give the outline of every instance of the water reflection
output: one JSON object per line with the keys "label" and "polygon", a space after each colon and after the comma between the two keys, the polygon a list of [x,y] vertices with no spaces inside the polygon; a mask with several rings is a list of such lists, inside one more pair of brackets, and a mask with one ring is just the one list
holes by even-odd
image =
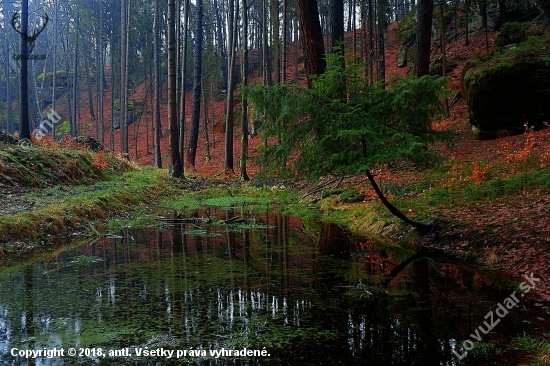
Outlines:
{"label": "water reflection", "polygon": [[[209,220],[172,217],[165,229],[125,230],[121,233],[24,267],[0,272],[0,362],[7,365],[68,365],[89,364],[168,365],[172,364],[237,365],[460,365],[452,353],[457,340],[464,340],[492,306],[509,294],[510,288],[495,286],[494,280],[479,273],[431,260],[394,245],[386,246],[350,236],[335,226],[308,222],[269,213],[241,219],[234,211],[211,211],[194,214]],[[161,357],[137,357],[135,350],[124,356],[103,358],[93,354],[76,357],[39,358],[28,360],[11,355],[13,347],[20,349],[100,348],[104,350],[141,349],[186,350],[188,355],[177,360]],[[486,341],[528,330],[521,311],[510,314]],[[244,350],[268,350],[270,357],[210,357],[210,350]]]}

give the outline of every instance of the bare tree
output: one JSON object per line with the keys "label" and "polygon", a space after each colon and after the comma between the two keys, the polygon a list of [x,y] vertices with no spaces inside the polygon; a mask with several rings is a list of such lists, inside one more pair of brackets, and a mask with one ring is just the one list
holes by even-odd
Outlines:
{"label": "bare tree", "polygon": [[121,58],[120,95],[119,121],[120,131],[120,148],[121,152],[128,153],[127,115],[127,94],[128,82],[127,78],[128,66],[128,45],[127,0],[121,0],[121,48],[120,52]]}
{"label": "bare tree", "polygon": [[[240,168],[240,180],[249,180],[246,167],[248,156],[248,102],[243,94],[242,101],[241,128],[242,134]],[[247,0],[243,0],[242,15],[243,28],[242,45],[242,83],[245,88],[248,84],[248,17]],[[283,37],[283,45],[285,41]],[[285,70],[284,65],[283,66],[283,70]],[[284,74],[283,79],[284,81]]]}
{"label": "bare tree", "polygon": [[196,0],[196,6],[197,10],[196,19],[196,26],[194,52],[194,72],[193,95],[192,106],[191,127],[187,157],[188,164],[195,167],[195,161],[197,149],[199,131],[200,117],[201,89],[202,67],[202,55],[203,33],[203,26],[202,22],[203,12],[203,0]]}
{"label": "bare tree", "polygon": [[181,178],[183,174],[183,166],[180,158],[179,145],[179,132],[178,125],[177,102],[177,84],[176,61],[176,21],[175,0],[168,0],[168,35],[167,39],[168,43],[168,116],[170,133],[169,138],[170,172],[171,177]]}
{"label": "bare tree", "polygon": [[415,58],[415,66],[414,71],[416,76],[418,77],[429,74],[431,38],[432,21],[433,15],[433,0],[419,0],[418,4],[417,47]]}
{"label": "bare tree", "polygon": [[162,168],[161,147],[160,149],[161,135],[160,106],[160,92],[159,69],[160,65],[159,58],[159,1],[154,0],[154,15],[153,38],[154,49],[153,50],[153,87],[154,91],[153,110],[154,134],[155,156],[154,165],[159,168]]}
{"label": "bare tree", "polygon": [[227,91],[227,101],[225,135],[225,173],[234,172],[233,144],[234,118],[234,102],[233,89],[235,68],[236,50],[236,43],[238,24],[238,0],[235,0],[235,4],[233,4],[233,0],[230,0],[229,20],[233,22],[228,23],[232,26],[230,41],[230,46],[229,73]]}

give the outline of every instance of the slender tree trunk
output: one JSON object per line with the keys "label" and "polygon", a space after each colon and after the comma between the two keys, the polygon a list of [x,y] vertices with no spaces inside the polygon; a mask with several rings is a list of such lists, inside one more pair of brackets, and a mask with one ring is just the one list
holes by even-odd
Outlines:
{"label": "slender tree trunk", "polygon": [[[442,62],[442,76],[445,77],[446,75],[446,39],[445,41],[446,32],[444,12],[444,8],[442,3],[440,6],[441,17],[440,15],[440,30],[441,34],[440,38],[441,42]],[[448,98],[446,96],[445,99],[445,105],[447,116],[449,116],[450,115]]]}
{"label": "slender tree trunk", "polygon": [[79,12],[76,15],[75,28],[76,26],[76,43],[75,47],[73,71],[72,98],[73,105],[72,110],[72,117],[71,136],[75,137],[79,134],[78,127],[78,104],[79,100],[78,91],[78,79],[79,47],[79,40],[78,42],[79,34]]}
{"label": "slender tree trunk", "polygon": [[262,48],[263,62],[264,84],[270,87],[273,83],[272,78],[272,71],[271,66],[269,46],[268,42],[267,19],[267,9],[266,0],[262,0]]}
{"label": "slender tree trunk", "polygon": [[203,32],[202,16],[203,14],[203,0],[196,0],[197,13],[196,16],[196,27],[194,51],[194,80],[192,105],[191,128],[188,151],[187,149],[187,160],[190,165],[194,167],[196,155],[198,139],[200,118],[201,89],[202,67],[202,54]]}
{"label": "slender tree trunk", "polygon": [[[26,57],[21,57],[20,62],[20,102],[19,106],[20,120],[20,138],[30,139],[30,130],[28,110],[29,106],[28,95],[28,65]],[[28,34],[28,0],[21,0],[21,34]],[[21,52],[21,56],[26,56],[28,52],[26,39],[21,36],[20,48]]]}
{"label": "slender tree trunk", "polygon": [[105,87],[104,82],[104,75],[105,71],[104,67],[104,52],[105,54],[103,39],[103,6],[101,6],[99,10],[99,23],[98,42],[99,58],[98,62],[99,66],[98,80],[99,88],[98,98],[99,128],[99,142],[101,146],[104,146],[105,121],[104,120],[104,91]]}
{"label": "slender tree trunk", "polygon": [[[248,100],[243,96],[242,101],[241,128],[242,133],[241,148],[240,171],[240,180],[249,180],[247,172],[248,146]],[[248,84],[248,9],[247,0],[243,0],[242,17],[243,24],[242,49],[242,83],[245,88]],[[286,68],[285,65],[286,61],[286,57],[284,57],[283,68],[283,83],[286,78],[284,77]],[[283,47],[286,43],[286,30],[283,33]],[[284,21],[283,30],[286,26],[286,21]],[[283,55],[285,55],[287,51],[283,51]],[[284,13],[286,10],[286,6],[284,6]],[[283,0],[285,5],[287,0]]]}
{"label": "slender tree trunk", "polygon": [[281,81],[281,58],[280,35],[279,30],[280,26],[279,17],[279,0],[270,0],[270,9],[271,21],[273,28],[273,41],[275,56],[274,58],[275,62],[274,69],[275,67],[275,82],[280,85]]}
{"label": "slender tree trunk", "polygon": [[[10,72],[10,59],[6,56],[4,64],[6,79],[6,91],[7,113],[7,129],[8,133],[13,133],[15,129],[14,123],[13,112],[12,88],[10,77],[9,78]],[[7,35],[7,31],[5,34],[5,55],[8,55],[9,55],[9,45]],[[8,17],[4,14],[5,27],[7,27]]]}
{"label": "slender tree trunk", "polygon": [[[114,49],[112,49],[111,52],[110,78],[111,92],[111,96],[110,111],[111,119],[110,123],[109,134],[110,150],[113,151],[114,149],[114,116],[115,108],[114,103],[116,95],[115,80],[115,65],[114,56],[116,53]],[[115,36],[114,27],[112,27],[110,34],[110,42],[111,48],[115,48],[115,41],[114,43]]]}
{"label": "slender tree trunk", "polygon": [[[366,6],[365,2],[368,0],[359,0],[360,2],[361,22],[362,44],[361,43],[362,50],[362,58],[364,62],[368,62],[368,50],[367,52],[368,46],[367,48],[368,42],[367,37],[366,10]],[[364,73],[365,77],[369,78],[368,71],[368,67],[366,67]]]}
{"label": "slender tree trunk", "polygon": [[179,127],[180,128],[179,141],[180,157],[183,167],[184,165],[185,137],[186,115],[186,89],[187,67],[188,34],[189,16],[189,0],[184,0],[184,22],[183,30],[184,34],[183,37],[182,61],[181,82],[182,88],[180,104]]}
{"label": "slender tree trunk", "polygon": [[127,18],[127,0],[121,0],[121,54],[120,52],[121,58],[120,105],[119,115],[120,135],[120,148],[121,152],[128,153],[128,141],[127,118],[127,85],[128,87],[127,78],[127,69],[128,71],[127,56],[128,47],[127,40],[128,29]]}
{"label": "slender tree trunk", "polygon": [[367,45],[368,49],[367,51],[368,55],[367,60],[368,66],[369,72],[368,70],[369,79],[370,83],[373,83],[375,78],[373,70],[374,62],[373,56],[374,54],[374,22],[373,17],[374,13],[373,8],[373,0],[368,0],[368,36]]}
{"label": "slender tree trunk", "polygon": [[223,34],[222,30],[224,25],[223,25],[218,6],[218,1],[214,0],[213,4],[216,17],[216,31],[218,47],[220,53],[221,63],[221,68],[223,81],[223,85],[228,85],[228,62],[227,53],[225,47],[224,48],[225,43],[223,38]]}
{"label": "slender tree trunk", "polygon": [[179,145],[179,135],[177,107],[177,100],[176,45],[176,18],[175,0],[168,0],[168,33],[167,37],[168,47],[168,116],[170,133],[169,152],[171,162],[170,173],[172,177],[180,178],[183,174],[183,166],[180,158]]}
{"label": "slender tree trunk", "polygon": [[[232,34],[230,48],[230,59],[229,74],[227,94],[227,102],[225,134],[225,173],[227,174],[234,171],[233,143],[234,127],[234,100],[233,89],[235,66],[236,52],[236,48],[235,44],[237,36],[238,20],[238,16],[233,15],[230,6],[230,17],[233,21],[232,28]],[[232,9],[238,14],[238,0],[235,0],[235,5]]]}
{"label": "slender tree trunk", "polygon": [[386,18],[385,17],[385,6],[383,6],[386,0],[379,0],[378,5],[378,79],[381,83],[381,88],[385,88],[385,47],[384,38]]}
{"label": "slender tree trunk", "polygon": [[[205,139],[205,144],[206,156],[205,158],[206,162],[210,162],[211,158],[210,149],[210,144],[208,132],[208,109],[207,105],[208,105],[205,91],[206,87],[202,87],[203,111],[203,127]],[[202,82],[204,86],[204,78]]]}
{"label": "slender tree trunk", "polygon": [[357,53],[357,38],[356,21],[356,17],[355,0],[351,0],[353,10],[352,13],[352,21],[353,25],[352,29],[353,33],[352,38],[352,44],[353,42],[352,50],[354,57]]}
{"label": "slender tree trunk", "polygon": [[[282,83],[286,85],[287,77],[287,55],[288,27],[288,11],[287,6],[288,0],[283,0],[283,8],[282,10],[283,14],[282,37]],[[244,33],[244,28],[249,26],[244,21],[244,14],[243,17],[243,35]],[[248,11],[245,6],[243,11]],[[242,0],[245,2],[246,4],[246,0]],[[248,28],[246,33],[248,34]],[[248,42],[246,39],[246,45]],[[248,51],[246,51],[246,52],[248,56]]]}
{"label": "slender tree trunk", "polygon": [[465,0],[464,6],[465,24],[465,46],[468,46],[469,44],[469,26],[470,6],[471,8],[470,0]]}
{"label": "slender tree trunk", "polygon": [[156,168],[162,168],[161,146],[161,131],[160,108],[160,80],[159,75],[160,71],[159,48],[159,1],[154,0],[154,9],[153,42],[153,84],[154,93],[153,102],[153,115],[154,137],[154,149],[155,153],[154,164]]}
{"label": "slender tree trunk", "polygon": [[298,55],[299,43],[301,42],[299,39],[298,22],[297,18],[293,19],[294,39],[294,72],[295,70],[294,76],[294,80],[297,81],[299,77],[298,60]]}
{"label": "slender tree trunk", "polygon": [[87,86],[88,94],[88,101],[89,105],[90,117],[91,121],[95,121],[96,117],[95,116],[95,112],[93,104],[92,87],[92,83],[91,81],[89,68],[88,57],[87,58],[85,54],[84,56],[84,60],[85,66],[86,76],[88,87]]}

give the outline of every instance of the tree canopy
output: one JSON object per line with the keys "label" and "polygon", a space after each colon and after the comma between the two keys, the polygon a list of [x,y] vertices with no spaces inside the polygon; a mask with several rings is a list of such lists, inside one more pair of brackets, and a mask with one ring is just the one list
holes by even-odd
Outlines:
{"label": "tree canopy", "polygon": [[[426,145],[444,136],[432,128],[432,120],[442,114],[444,109],[440,101],[444,94],[445,78],[435,79],[428,75],[420,78],[408,77],[395,77],[388,82],[385,89],[376,84],[369,85],[363,74],[364,66],[355,59],[348,59],[345,68],[340,52],[327,56],[327,70],[313,79],[313,89],[286,85],[265,86],[261,85],[243,90],[254,105],[257,113],[263,113],[266,119],[263,129],[267,141],[275,136],[279,143],[264,145],[260,159],[263,167],[268,170],[315,177],[325,174],[353,174],[365,172],[376,164],[384,164],[399,160],[405,160],[420,164],[427,164],[434,161],[435,156]],[[287,162],[292,162],[291,167],[286,167]]]}

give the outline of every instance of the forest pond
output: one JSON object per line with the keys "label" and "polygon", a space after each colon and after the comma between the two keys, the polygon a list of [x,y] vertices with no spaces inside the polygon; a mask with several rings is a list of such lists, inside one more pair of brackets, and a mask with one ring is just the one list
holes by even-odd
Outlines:
{"label": "forest pond", "polygon": [[[241,215],[234,211],[207,209],[190,217],[166,216],[157,227],[136,230],[127,229],[43,260],[0,271],[0,363],[4,365],[285,365],[459,365],[495,351],[492,346],[526,332],[535,334],[546,322],[547,314],[525,300],[508,312],[489,334],[480,333],[481,342],[461,362],[456,354],[464,354],[463,342],[485,321],[484,316],[517,289],[518,283],[503,281],[497,272],[474,270],[445,258],[427,258],[397,244],[383,244],[350,235],[338,227],[269,213]],[[26,358],[17,353],[26,350],[55,350],[64,352],[63,356]],[[67,355],[72,347],[77,356]]]}

